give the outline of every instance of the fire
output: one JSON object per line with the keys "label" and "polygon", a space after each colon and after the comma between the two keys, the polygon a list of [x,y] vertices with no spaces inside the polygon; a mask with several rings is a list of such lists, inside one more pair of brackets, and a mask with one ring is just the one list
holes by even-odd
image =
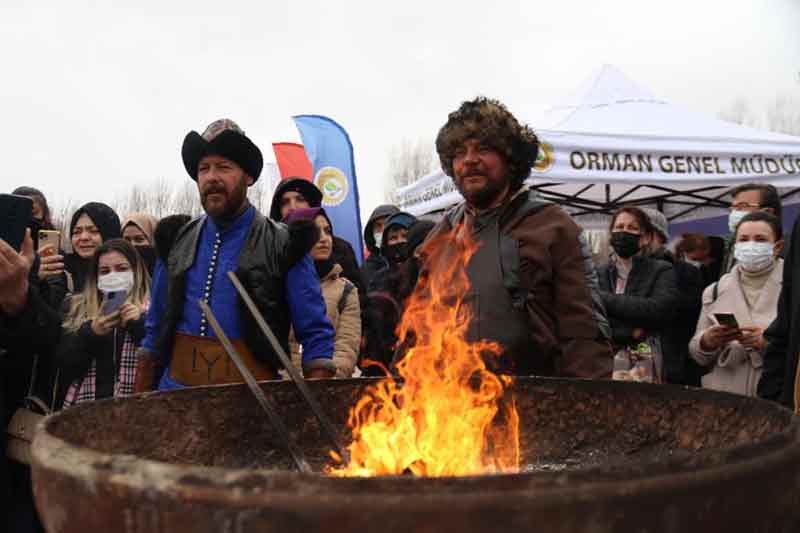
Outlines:
{"label": "fire", "polygon": [[[368,389],[350,411],[348,425],[352,428],[353,440],[348,446],[349,464],[327,468],[327,474],[334,476],[367,476],[412,474],[418,476],[455,476],[519,471],[519,420],[515,404],[508,391],[512,378],[495,374],[486,367],[482,354],[500,355],[501,346],[488,342],[469,343],[465,340],[470,312],[461,302],[469,287],[465,266],[479,245],[459,237],[456,246],[444,246],[444,236],[426,247],[433,254],[447,254],[446,261],[436,261],[449,267],[430,275],[410,297],[398,331],[400,342],[414,345],[396,368],[405,385],[387,379]],[[335,460],[341,462],[341,458],[332,453]]]}

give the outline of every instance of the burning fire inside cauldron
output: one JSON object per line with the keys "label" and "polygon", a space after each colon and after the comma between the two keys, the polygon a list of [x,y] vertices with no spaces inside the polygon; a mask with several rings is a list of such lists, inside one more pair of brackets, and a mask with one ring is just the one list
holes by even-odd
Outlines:
{"label": "burning fire inside cauldron", "polygon": [[470,343],[466,339],[470,316],[469,307],[460,303],[470,289],[465,266],[479,245],[461,236],[455,246],[441,237],[425,246],[428,253],[450,253],[448,268],[433,272],[420,281],[419,287],[409,299],[397,333],[401,344],[414,344],[396,367],[404,385],[389,378],[368,389],[350,411],[348,424],[352,431],[352,441],[347,447],[350,461],[346,464],[332,451],[332,457],[340,464],[328,468],[326,473],[332,476],[356,476],[360,477],[408,474],[435,477],[518,472],[520,460],[519,435],[519,417],[510,389],[511,377],[496,374],[487,368],[484,357],[500,356],[501,348],[498,344],[485,341]]}

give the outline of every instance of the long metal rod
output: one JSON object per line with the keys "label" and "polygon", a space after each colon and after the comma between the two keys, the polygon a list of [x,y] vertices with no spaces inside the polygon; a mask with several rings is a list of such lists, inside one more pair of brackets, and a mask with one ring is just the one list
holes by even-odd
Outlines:
{"label": "long metal rod", "polygon": [[262,316],[255,304],[234,272],[227,272],[229,278],[256,321],[261,330],[267,338],[287,372],[316,417],[324,434],[328,437],[335,450],[346,463],[347,457],[345,448],[341,445],[338,434],[330,421],[323,411],[316,398],[308,387],[303,376],[299,373],[275,336],[272,330]]}
{"label": "long metal rod", "polygon": [[225,333],[208,305],[201,299],[199,304],[213,330],[225,349],[228,355],[233,361],[253,394],[266,413],[273,427],[297,466],[299,471],[305,473],[311,473],[312,471],[301,450],[295,446],[292,442],[287,429],[277,412],[277,408],[272,401],[265,396],[251,372],[243,362],[238,352]]}

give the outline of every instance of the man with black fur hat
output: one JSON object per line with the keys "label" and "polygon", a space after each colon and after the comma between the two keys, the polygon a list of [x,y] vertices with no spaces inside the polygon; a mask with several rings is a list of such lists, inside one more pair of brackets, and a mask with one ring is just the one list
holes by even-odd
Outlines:
{"label": "man with black fur hat", "polygon": [[427,291],[425,271],[448,271],[455,254],[462,253],[465,240],[477,241],[479,246],[465,267],[470,284],[469,298],[462,302],[473,309],[467,340],[489,340],[498,342],[503,348],[502,357],[486,362],[497,371],[513,374],[602,378],[611,377],[612,357],[610,346],[602,332],[593,302],[587,264],[591,264],[582,247],[580,228],[560,206],[539,200],[524,184],[536,159],[539,142],[530,128],[522,124],[498,101],[480,97],[464,103],[450,115],[438,134],[436,144],[443,170],[451,177],[466,201],[450,210],[437,225],[419,251],[423,269],[416,291]]}
{"label": "man with black fur hat", "polygon": [[[273,194],[270,212],[270,218],[278,223],[285,220],[291,210],[296,209],[317,208],[322,207],[322,192],[310,181],[301,177],[292,177],[280,182]],[[362,302],[365,295],[365,286],[353,248],[349,242],[334,235],[333,244],[332,259],[342,267],[342,276],[352,282],[357,288]]]}
{"label": "man with black fur hat", "polygon": [[164,287],[153,292],[148,321],[150,325],[140,353],[136,389],[143,390],[241,382],[242,378],[229,360],[197,302],[203,298],[257,380],[275,379],[281,365],[276,353],[255,322],[227,276],[227,272],[234,270],[287,353],[290,324],[304,347],[303,359],[304,375],[312,378],[333,376],[335,369],[333,362],[334,331],[327,314],[313,262],[308,254],[319,233],[314,223],[301,222],[288,228],[263,216],[247,200],[246,189],[258,179],[264,164],[261,151],[232,120],[224,119],[212,123],[202,135],[192,130],[184,139],[182,157],[187,172],[197,183],[205,215],[193,220],[181,228],[170,251],[165,275],[166,286],[157,279],[153,287]]}

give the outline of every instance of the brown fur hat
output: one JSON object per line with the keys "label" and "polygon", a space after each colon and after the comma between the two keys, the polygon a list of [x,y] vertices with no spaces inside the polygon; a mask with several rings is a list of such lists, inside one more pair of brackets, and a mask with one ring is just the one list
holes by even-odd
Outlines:
{"label": "brown fur hat", "polygon": [[478,97],[471,101],[463,102],[459,109],[449,114],[447,123],[440,129],[436,141],[436,147],[443,171],[449,176],[454,177],[453,162],[456,150],[468,139],[478,139],[504,156],[508,165],[513,190],[519,189],[528,176],[536,160],[538,149],[538,140],[531,128],[519,122],[500,101],[483,97]]}

